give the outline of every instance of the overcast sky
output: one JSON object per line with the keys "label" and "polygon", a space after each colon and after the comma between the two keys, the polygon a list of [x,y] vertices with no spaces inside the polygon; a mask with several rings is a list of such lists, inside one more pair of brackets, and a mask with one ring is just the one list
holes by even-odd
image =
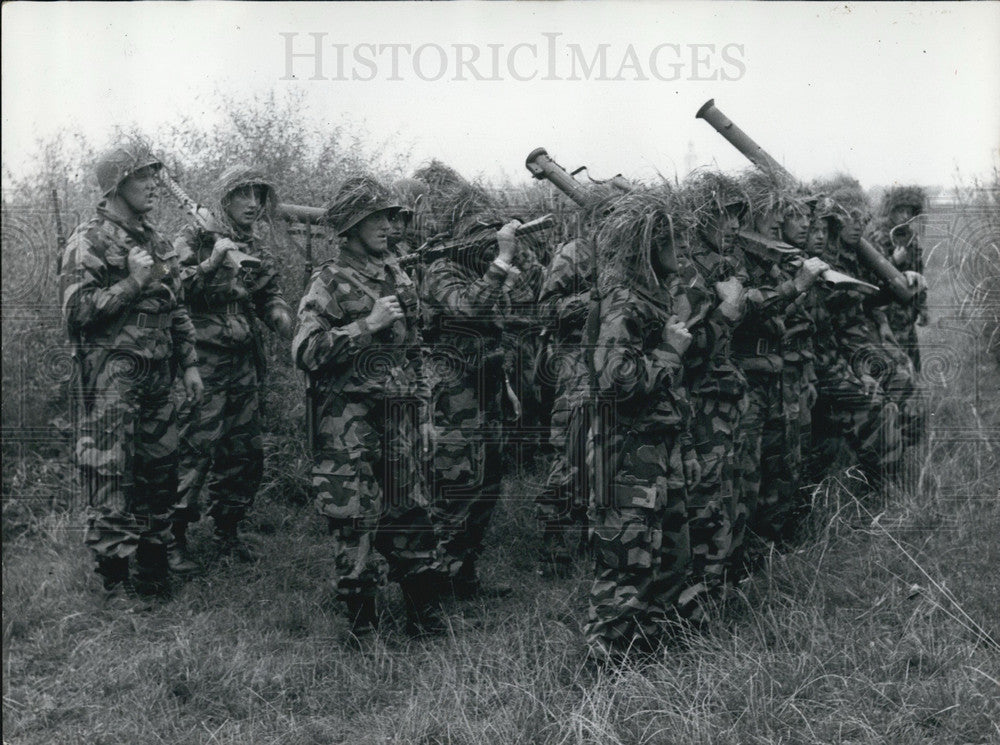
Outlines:
{"label": "overcast sky", "polygon": [[669,3],[215,3],[3,4],[3,162],[16,171],[36,147],[36,139],[66,128],[105,144],[114,123],[133,122],[150,133],[182,112],[218,122],[213,93],[221,89],[236,94],[302,89],[308,105],[302,116],[333,123],[346,114],[380,138],[399,131],[413,151],[413,165],[436,155],[467,174],[528,179],[522,163],[529,150],[542,145],[568,168],[587,163],[595,175],[683,175],[691,164],[741,168],[744,159],[693,113],[709,98],[790,170],[806,179],[844,169],[870,186],[895,181],[951,185],[955,172],[984,173],[996,162],[1000,142],[1000,4]]}

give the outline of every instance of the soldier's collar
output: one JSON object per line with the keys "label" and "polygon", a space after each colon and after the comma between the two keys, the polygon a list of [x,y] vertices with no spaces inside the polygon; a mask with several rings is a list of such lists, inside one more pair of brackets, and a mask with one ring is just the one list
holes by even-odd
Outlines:
{"label": "soldier's collar", "polygon": [[112,222],[130,234],[144,237],[154,229],[144,217],[126,216],[114,209],[108,200],[102,200],[97,207],[97,211],[99,215]]}
{"label": "soldier's collar", "polygon": [[385,274],[385,269],[386,257],[374,257],[369,254],[358,254],[345,249],[347,247],[341,247],[337,260],[338,265],[350,268],[370,278],[379,280],[383,278]]}

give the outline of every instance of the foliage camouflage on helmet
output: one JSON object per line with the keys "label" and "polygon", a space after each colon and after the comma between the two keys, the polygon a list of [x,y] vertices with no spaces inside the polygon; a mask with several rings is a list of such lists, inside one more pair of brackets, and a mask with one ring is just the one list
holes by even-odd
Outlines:
{"label": "foliage camouflage on helmet", "polygon": [[809,195],[808,191],[798,182],[775,172],[754,169],[741,174],[740,183],[749,201],[750,218],[755,224],[775,213],[782,217],[791,211],[801,214],[809,214],[810,208],[807,202]]}
{"label": "foliage camouflage on helmet", "polygon": [[224,210],[228,201],[227,197],[238,189],[247,186],[263,186],[264,194],[262,205],[265,213],[271,214],[278,201],[276,191],[271,183],[260,170],[244,164],[237,164],[227,168],[221,173],[213,186],[213,196],[218,206]]}
{"label": "foliage camouflage on helmet", "polygon": [[841,221],[845,218],[867,219],[870,211],[867,195],[859,182],[853,177],[846,174],[838,174],[831,178],[817,181],[813,183],[815,191],[823,195],[818,208],[818,216],[825,218]]}
{"label": "foliage camouflage on helmet", "polygon": [[335,197],[326,208],[327,221],[333,226],[339,236],[343,236],[369,216],[382,212],[394,212],[401,209],[388,189],[372,176],[364,175],[350,178],[343,182]]}
{"label": "foliage camouflage on helmet", "polygon": [[608,210],[599,223],[596,233],[601,288],[605,291],[621,285],[648,290],[658,283],[651,260],[654,247],[664,240],[675,241],[677,237],[690,231],[695,225],[695,215],[679,192],[665,181],[654,186],[638,186],[628,193],[621,193],[612,201],[605,202]]}
{"label": "foliage camouflage on helmet", "polygon": [[926,193],[922,187],[914,185],[892,187],[883,195],[882,206],[883,214],[888,215],[894,208],[902,206],[911,206],[916,214],[921,214],[926,208]]}
{"label": "foliage camouflage on helmet", "polygon": [[721,172],[711,171],[699,171],[688,176],[683,183],[681,190],[684,202],[694,217],[699,227],[704,228],[715,218],[734,205],[739,205],[741,219],[746,215],[752,204],[750,197],[738,180]]}
{"label": "foliage camouflage on helmet", "polygon": [[454,236],[459,236],[468,231],[484,212],[496,212],[496,204],[482,187],[469,182],[449,166],[436,159],[414,172],[413,178],[426,184],[430,210],[441,223],[441,227]]}
{"label": "foliage camouflage on helmet", "polygon": [[110,196],[126,178],[145,167],[154,166],[158,171],[163,165],[161,161],[146,144],[138,140],[120,144],[104,152],[99,158],[95,167],[96,177],[103,196]]}

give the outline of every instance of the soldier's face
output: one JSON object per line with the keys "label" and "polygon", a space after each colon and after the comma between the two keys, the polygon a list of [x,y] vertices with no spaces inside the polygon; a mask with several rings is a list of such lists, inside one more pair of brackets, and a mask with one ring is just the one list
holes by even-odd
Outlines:
{"label": "soldier's face", "polygon": [[781,230],[783,240],[788,243],[799,248],[803,246],[807,236],[809,225],[809,218],[806,214],[793,210],[786,213]]}
{"label": "soldier's face", "polygon": [[730,207],[710,219],[706,227],[705,237],[711,246],[721,252],[731,251],[734,247],[740,225],[739,218],[739,211],[737,207]]}
{"label": "soldier's face", "polygon": [[406,222],[399,212],[392,215],[388,220],[389,229],[387,239],[389,247],[395,247],[398,243],[402,241],[405,233]]}
{"label": "soldier's face", "polygon": [[776,239],[780,239],[780,215],[775,211],[771,211],[758,218],[755,223],[755,227],[758,232],[767,237]]}
{"label": "soldier's face", "polygon": [[257,186],[247,185],[234,190],[227,197],[226,213],[237,227],[244,230],[250,229],[261,214],[263,205],[263,189]]}
{"label": "soldier's face", "polygon": [[664,236],[653,249],[653,269],[661,276],[665,276],[669,274],[675,274],[678,270],[677,255],[677,247],[669,236]]}
{"label": "soldier's face", "polygon": [[381,212],[368,217],[359,224],[356,234],[358,242],[369,254],[380,256],[386,253],[388,247],[389,223],[387,213]]}
{"label": "soldier's face", "polygon": [[853,216],[844,219],[841,225],[840,234],[841,240],[848,245],[856,245],[860,240],[862,229],[862,224],[860,220]]}
{"label": "soldier's face", "polygon": [[138,170],[125,179],[118,187],[117,194],[129,209],[140,215],[146,214],[153,209],[157,193],[158,181],[156,177],[156,169],[152,167],[147,167]]}
{"label": "soldier's face", "polygon": [[893,208],[890,213],[890,219],[893,225],[900,225],[910,220],[914,217],[915,212],[911,206],[902,205]]}
{"label": "soldier's face", "polygon": [[825,220],[816,220],[810,227],[806,247],[806,251],[813,256],[820,256],[825,250],[828,238],[828,227]]}

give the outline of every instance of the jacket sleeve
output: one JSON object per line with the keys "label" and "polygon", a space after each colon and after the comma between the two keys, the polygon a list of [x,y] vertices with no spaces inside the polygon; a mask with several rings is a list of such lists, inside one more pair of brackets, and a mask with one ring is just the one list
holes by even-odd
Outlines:
{"label": "jacket sleeve", "polygon": [[539,310],[543,316],[556,319],[559,326],[568,328],[581,327],[584,323],[589,309],[590,295],[589,288],[592,280],[587,274],[588,267],[579,254],[579,242],[573,242],[562,247],[555,253],[549,266],[545,271],[539,296]]}
{"label": "jacket sleeve", "polygon": [[171,319],[171,328],[173,356],[178,368],[184,370],[198,365],[198,357],[196,349],[196,334],[195,329],[181,295],[176,306],[172,312]]}
{"label": "jacket sleeve", "polygon": [[214,236],[194,226],[186,225],[174,239],[173,246],[178,255],[181,268],[181,281],[184,287],[186,297],[190,300],[196,298],[207,304],[213,303],[213,296],[218,293],[226,293],[230,286],[231,278],[224,267],[214,270],[206,270],[201,262],[209,257],[208,247],[214,246]]}
{"label": "jacket sleeve", "polygon": [[500,300],[507,273],[495,265],[491,263],[482,277],[472,281],[462,272],[461,267],[446,258],[442,258],[433,262],[426,272],[424,279],[424,295],[438,308],[449,314],[457,316],[471,317],[485,313],[495,313]]}
{"label": "jacket sleeve", "polygon": [[329,265],[315,271],[300,303],[298,311],[298,323],[292,343],[292,357],[296,366],[308,372],[316,372],[326,368],[348,366],[361,351],[372,344],[372,333],[363,317],[350,321],[337,299],[337,274]]}
{"label": "jacket sleeve", "polygon": [[261,265],[255,272],[253,284],[249,289],[255,312],[259,319],[271,328],[270,313],[276,308],[284,308],[291,312],[291,308],[285,300],[280,287],[280,278],[274,256],[270,251],[264,249],[259,252],[258,256],[261,260]]}
{"label": "jacket sleeve", "polygon": [[649,400],[660,400],[664,391],[680,385],[681,355],[663,339],[655,347],[645,350],[643,329],[637,306],[627,290],[616,289],[602,300],[601,327],[595,352],[595,364],[600,390],[613,394],[620,401],[640,405]]}
{"label": "jacket sleeve", "polygon": [[132,306],[142,293],[140,285],[130,275],[112,283],[113,275],[110,267],[104,259],[108,248],[106,240],[97,227],[75,231],[68,241],[63,256],[60,283],[63,315],[68,328],[73,335],[116,322],[129,313]]}

